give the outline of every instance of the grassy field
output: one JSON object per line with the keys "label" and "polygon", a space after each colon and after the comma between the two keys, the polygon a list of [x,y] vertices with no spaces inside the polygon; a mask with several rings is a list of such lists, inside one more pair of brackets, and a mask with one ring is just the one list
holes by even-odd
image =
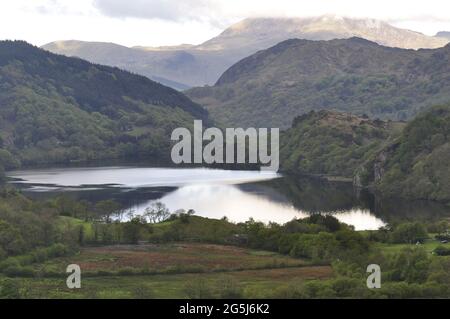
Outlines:
{"label": "grassy field", "polygon": [[172,244],[162,244],[122,245],[84,248],[76,256],[56,258],[41,264],[35,265],[36,268],[42,268],[58,272],[64,272],[68,264],[78,264],[84,272],[113,271],[119,271],[125,269],[132,269],[136,271],[175,272],[209,272],[243,270],[251,269],[300,267],[307,265],[306,261],[270,252],[264,252],[231,246],[188,243],[176,243]]}
{"label": "grassy field", "polygon": [[[82,278],[82,289],[67,289],[64,278],[20,279],[26,296],[30,298],[192,298],[191,290],[197,291],[201,289],[207,297],[220,297],[224,286],[231,284],[236,285],[243,293],[243,297],[247,296],[268,297],[279,288],[294,284],[300,285],[307,280],[331,278],[333,270],[328,266],[304,266],[306,267],[238,271],[225,273],[197,274],[152,275],[144,276],[114,276]],[[202,290],[202,286],[207,286],[206,291]]]}
{"label": "grassy field", "polygon": [[420,247],[424,249],[429,253],[431,254],[438,246],[449,246],[450,244],[446,244],[444,245],[439,242],[439,241],[432,239],[428,239],[423,243],[418,245],[414,244],[403,244],[381,243],[376,243],[376,247],[381,248],[384,252],[391,253],[397,253],[401,251],[406,248],[411,248]]}
{"label": "grassy field", "polygon": [[[219,297],[230,286],[239,291],[243,297],[247,295],[264,297],[269,296],[278,288],[294,284],[301,284],[308,280],[329,278],[333,275],[331,267],[309,265],[306,261],[268,252],[230,246],[188,243],[158,245],[149,244],[141,245],[124,245],[83,248],[76,256],[55,258],[43,263],[33,265],[35,270],[42,270],[42,276],[37,278],[20,278],[23,293],[30,298],[191,298],[196,294],[202,294],[211,297]],[[66,287],[65,268],[70,264],[78,264],[82,271],[82,288],[71,290]],[[61,275],[59,276],[48,276],[52,273]]]}

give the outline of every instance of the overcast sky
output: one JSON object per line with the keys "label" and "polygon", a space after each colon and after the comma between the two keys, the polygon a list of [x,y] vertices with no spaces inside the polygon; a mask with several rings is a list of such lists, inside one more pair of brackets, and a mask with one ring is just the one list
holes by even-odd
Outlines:
{"label": "overcast sky", "polygon": [[285,0],[104,0],[1,0],[0,5],[0,39],[22,39],[39,46],[52,41],[73,39],[91,41],[113,42],[129,46],[137,45],[154,46],[187,43],[198,44],[218,34],[229,25],[247,17],[264,16],[299,17],[332,14],[342,16],[381,19],[398,26],[432,35],[441,30],[450,30],[450,0]]}

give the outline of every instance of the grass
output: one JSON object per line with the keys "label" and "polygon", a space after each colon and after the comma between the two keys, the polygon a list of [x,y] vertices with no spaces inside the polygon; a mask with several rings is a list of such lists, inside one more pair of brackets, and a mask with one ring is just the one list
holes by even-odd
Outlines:
{"label": "grass", "polygon": [[59,216],[57,220],[57,226],[60,230],[64,231],[68,231],[77,227],[82,226],[83,226],[86,238],[87,237],[93,237],[94,231],[92,222],[86,222],[80,219],[75,218],[66,216]]}
{"label": "grass", "polygon": [[[308,280],[329,278],[333,275],[331,266],[315,266],[306,261],[270,252],[220,245],[193,243],[164,244],[124,245],[84,248],[75,256],[55,258],[42,263],[31,265],[36,270],[43,270],[36,278],[20,278],[21,290],[24,297],[31,298],[168,298],[186,298],[190,297],[186,287],[201,282],[208,286],[210,297],[220,297],[224,281],[231,281],[238,286],[243,296],[269,296],[278,288],[295,282],[300,284]],[[65,282],[67,275],[65,271],[68,264],[79,264],[82,272],[82,289],[68,290]],[[50,276],[51,272],[60,276]]]}
{"label": "grass", "polygon": [[376,247],[377,247],[383,250],[384,252],[389,253],[398,253],[402,250],[406,248],[409,248],[420,247],[424,249],[429,253],[431,254],[438,246],[442,246],[443,244],[436,240],[428,239],[430,240],[426,240],[423,244],[418,245],[414,244],[402,244],[380,243],[376,243]]}
{"label": "grass", "polygon": [[207,272],[230,271],[250,269],[277,268],[299,267],[307,265],[306,261],[270,252],[264,252],[231,246],[189,243],[168,244],[122,245],[84,248],[75,256],[55,258],[44,263],[35,265],[35,269],[61,273],[65,273],[65,267],[70,264],[78,264],[84,272],[95,273],[100,271],[117,272],[127,270],[137,273],[145,271],[147,273],[170,273],[197,272],[202,273]]}
{"label": "grass", "polygon": [[82,278],[82,288],[71,290],[66,288],[65,279],[20,279],[26,297],[31,298],[132,298],[142,297],[151,298],[188,298],[189,296],[186,290],[186,285],[202,281],[210,288],[212,297],[217,297],[221,289],[221,281],[226,280],[234,280],[242,290],[244,298],[247,294],[254,296],[255,292],[260,296],[267,296],[277,289],[293,282],[300,284],[306,281],[316,279],[326,279],[332,276],[331,266],[308,266],[297,268],[242,271],[230,272],[223,274],[204,274],[200,275],[190,274],[143,276],[127,276],[92,277]]}

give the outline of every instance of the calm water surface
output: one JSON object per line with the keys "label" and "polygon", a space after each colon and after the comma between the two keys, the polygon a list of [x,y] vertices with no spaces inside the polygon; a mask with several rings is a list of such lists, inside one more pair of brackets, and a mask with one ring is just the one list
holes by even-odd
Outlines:
{"label": "calm water surface", "polygon": [[38,169],[9,172],[8,175],[28,196],[36,198],[47,198],[64,193],[77,199],[84,199],[94,202],[111,198],[121,203],[129,213],[140,214],[152,203],[158,201],[163,203],[173,212],[179,209],[194,209],[197,215],[212,218],[221,218],[225,216],[231,221],[242,222],[252,218],[258,221],[284,223],[295,218],[305,217],[312,213],[332,214],[341,221],[354,226],[356,230],[371,230],[384,226],[387,221],[393,217],[408,218],[432,213],[438,215],[449,213],[447,208],[434,203],[420,202],[378,201],[369,194],[356,192],[351,185],[344,183],[334,183],[303,178],[292,178],[273,173],[254,171],[233,171],[216,169],[196,168],[183,169],[177,168],[116,167]]}

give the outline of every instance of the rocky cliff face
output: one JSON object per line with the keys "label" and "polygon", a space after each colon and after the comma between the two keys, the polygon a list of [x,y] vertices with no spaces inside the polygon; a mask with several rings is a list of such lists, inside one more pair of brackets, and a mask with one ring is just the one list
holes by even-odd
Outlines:
{"label": "rocky cliff face", "polygon": [[450,160],[450,105],[431,107],[428,111],[418,115],[413,121],[409,122],[398,137],[382,149],[377,152],[355,171],[354,184],[359,187],[372,187],[385,197],[400,197],[414,199],[423,199],[450,202],[450,168],[448,164]]}
{"label": "rocky cliff face", "polygon": [[370,160],[358,168],[356,170],[353,179],[353,183],[355,187],[360,188],[370,187],[380,182],[383,178],[385,174],[386,170],[387,161],[398,146],[398,143],[393,143],[384,148],[380,151],[376,153]]}

